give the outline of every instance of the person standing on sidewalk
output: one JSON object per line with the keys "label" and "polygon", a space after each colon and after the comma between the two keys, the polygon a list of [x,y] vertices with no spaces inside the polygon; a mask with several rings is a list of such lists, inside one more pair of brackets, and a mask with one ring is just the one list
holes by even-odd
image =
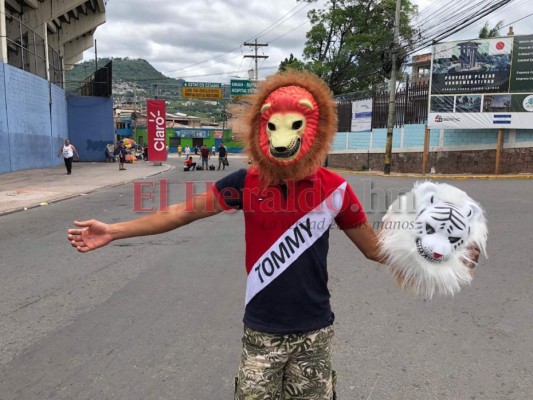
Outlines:
{"label": "person standing on sidewalk", "polygon": [[62,154],[63,154],[65,166],[67,171],[67,175],[70,175],[72,170],[72,164],[74,155],[74,153],[79,161],[79,154],[76,149],[75,146],[70,143],[69,139],[66,139],[64,143],[65,144],[60,147],[57,158],[58,157]]}
{"label": "person standing on sidewalk", "polygon": [[227,155],[227,150],[223,143],[224,142],[221,142],[218,149],[219,153],[218,164],[218,170],[220,170],[221,165],[223,170],[224,170],[226,165]]}
{"label": "person standing on sidewalk", "polygon": [[124,168],[124,164],[126,161],[127,150],[125,146],[123,141],[121,141],[120,140],[118,149],[119,165],[119,170],[126,170],[126,168]]}
{"label": "person standing on sidewalk", "polygon": [[210,150],[204,145],[203,145],[200,151],[201,155],[202,165],[202,169],[204,170],[208,170],[209,168],[208,163],[210,155]]}

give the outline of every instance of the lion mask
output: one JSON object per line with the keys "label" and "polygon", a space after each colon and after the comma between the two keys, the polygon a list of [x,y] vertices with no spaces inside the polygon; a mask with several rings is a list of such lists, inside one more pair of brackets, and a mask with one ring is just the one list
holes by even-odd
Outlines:
{"label": "lion mask", "polygon": [[322,165],[329,150],[337,127],[336,104],[327,85],[315,75],[308,72],[289,71],[272,76],[260,85],[256,94],[251,97],[246,119],[249,129],[245,138],[247,151],[259,170],[263,185],[279,184],[289,180],[300,180],[312,174]]}

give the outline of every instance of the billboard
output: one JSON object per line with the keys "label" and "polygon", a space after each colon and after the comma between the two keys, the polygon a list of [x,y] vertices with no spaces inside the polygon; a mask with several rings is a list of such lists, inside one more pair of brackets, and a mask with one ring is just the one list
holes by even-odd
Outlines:
{"label": "billboard", "polygon": [[175,135],[176,137],[185,138],[210,138],[212,130],[214,129],[198,128],[176,128],[174,129]]}
{"label": "billboard", "polygon": [[358,100],[352,102],[352,113],[351,128],[351,132],[371,131],[372,115],[372,99],[366,99],[364,100]]}
{"label": "billboard", "polygon": [[433,128],[448,128],[471,129],[500,128],[523,129],[533,127],[533,35],[465,40],[437,44],[433,47],[429,104],[428,127]]}
{"label": "billboard", "polygon": [[156,162],[166,161],[167,157],[166,144],[166,115],[165,100],[147,100],[147,128],[148,160]]}

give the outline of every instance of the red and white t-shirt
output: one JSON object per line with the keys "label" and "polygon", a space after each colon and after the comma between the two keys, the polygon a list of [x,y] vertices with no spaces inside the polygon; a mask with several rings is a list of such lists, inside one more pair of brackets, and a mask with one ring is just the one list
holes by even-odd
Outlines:
{"label": "red and white t-shirt", "polygon": [[334,318],[330,304],[330,294],[328,288],[327,255],[329,247],[329,229],[334,221],[340,229],[356,228],[367,220],[358,198],[344,178],[322,167],[315,174],[297,182],[288,182],[284,185],[261,188],[258,171],[253,168],[234,172],[215,183],[214,190],[220,204],[224,209],[242,209],[245,214],[246,270],[248,274],[244,322],[246,326],[259,331],[279,334],[311,331],[331,325]]}

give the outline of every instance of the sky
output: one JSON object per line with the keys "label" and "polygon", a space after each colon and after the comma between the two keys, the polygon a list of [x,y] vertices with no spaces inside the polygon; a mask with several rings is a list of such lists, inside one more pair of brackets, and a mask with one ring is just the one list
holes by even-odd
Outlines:
{"label": "sky", "polygon": [[[98,27],[94,35],[98,57],[144,59],[165,75],[174,78],[182,78],[190,82],[207,82],[228,83],[232,79],[249,79],[255,68],[255,60],[249,57],[254,55],[254,48],[243,43],[269,44],[258,47],[257,54],[268,58],[258,58],[258,78],[262,79],[276,71],[280,63],[292,53],[297,58],[301,59],[307,33],[311,27],[306,14],[312,9],[323,7],[327,0],[319,0],[312,4],[290,0],[149,0],[108,0],[106,8],[106,23]],[[496,13],[447,39],[452,40],[475,38],[486,20],[491,27],[501,20],[508,24],[532,13],[531,0],[514,0]],[[410,0],[418,6],[421,20],[428,17],[437,7],[438,3],[462,2],[467,6],[469,0]],[[515,34],[533,34],[533,14],[520,21],[512,24]],[[94,47],[84,52],[84,60],[95,59]],[[507,27],[499,33],[506,35]]]}

